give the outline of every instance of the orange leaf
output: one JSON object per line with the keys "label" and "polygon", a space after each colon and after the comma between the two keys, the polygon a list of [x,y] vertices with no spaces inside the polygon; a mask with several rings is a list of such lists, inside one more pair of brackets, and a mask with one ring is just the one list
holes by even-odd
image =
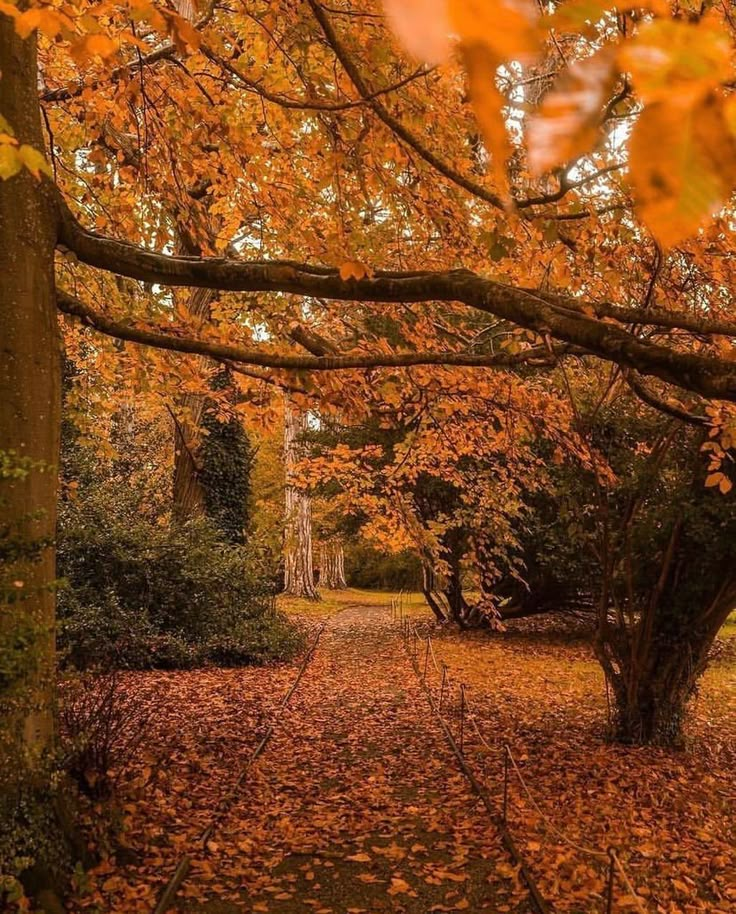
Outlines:
{"label": "orange leaf", "polygon": [[658,19],[643,25],[636,37],[623,44],[618,55],[620,68],[630,72],[637,93],[645,102],[666,101],[676,95],[681,103],[687,101],[693,102],[709,93],[731,76],[731,42],[721,23],[707,17],[697,24],[671,19]]}
{"label": "orange leaf", "polygon": [[341,264],[339,271],[340,278],[344,281],[352,279],[359,281],[371,275],[372,271],[363,264],[357,261],[349,260]]}
{"label": "orange leaf", "polygon": [[451,48],[450,37],[450,26],[446,0],[384,0],[384,7],[389,25],[405,49],[413,56],[429,64],[435,65],[444,61],[449,57]]}
{"label": "orange leaf", "polygon": [[550,93],[546,95],[539,111],[530,119],[527,131],[529,150],[529,163],[532,173],[538,175],[575,158],[589,150],[594,144],[604,104],[616,79],[615,52],[611,47],[607,47],[584,60],[573,64],[559,79]]}
{"label": "orange leaf", "polygon": [[486,146],[491,157],[491,167],[503,196],[508,196],[508,182],[506,174],[505,164],[511,153],[503,112],[504,100],[495,83],[495,79],[498,62],[487,45],[480,43],[462,45],[462,55],[469,81],[469,94]]}
{"label": "orange leaf", "polygon": [[723,206],[736,182],[736,143],[727,126],[722,99],[714,95],[697,105],[682,105],[676,94],[671,101],[652,104],[645,109],[633,129],[630,144],[630,170],[637,212],[662,246],[669,247],[694,234],[707,218],[715,213]]}
{"label": "orange leaf", "polygon": [[463,44],[483,44],[491,50],[498,64],[507,60],[523,58],[535,54],[539,47],[539,35],[537,31],[538,15],[536,5],[529,0],[449,0],[450,22]]}

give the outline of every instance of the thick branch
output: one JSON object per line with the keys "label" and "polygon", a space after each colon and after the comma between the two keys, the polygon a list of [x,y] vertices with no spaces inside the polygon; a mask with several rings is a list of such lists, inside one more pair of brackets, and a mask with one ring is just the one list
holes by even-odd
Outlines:
{"label": "thick branch", "polygon": [[694,316],[686,313],[649,307],[645,309],[623,306],[605,302],[597,302],[591,305],[569,296],[529,289],[533,293],[552,303],[557,307],[579,315],[590,311],[591,316],[612,318],[618,322],[646,326],[658,327],[668,329],[680,329],[699,336],[719,335],[723,336],[736,337],[736,323],[730,320]]}
{"label": "thick branch", "polygon": [[[97,235],[84,229],[60,200],[59,241],[86,264],[146,282],[174,286],[206,287],[226,291],[279,292],[344,301],[385,302],[456,301],[582,349],[599,357],[709,397],[736,401],[736,364],[726,360],[679,351],[639,337],[620,327],[592,316],[596,305],[575,300],[575,311],[566,299],[504,285],[466,270],[439,272],[376,272],[374,276],[358,280],[342,280],[335,268],[300,264],[289,261],[240,261],[224,259],[204,259],[165,255]],[[424,364],[442,364],[441,354],[433,353],[433,361]],[[279,367],[272,360],[252,363]],[[319,363],[327,368],[327,358]]]}
{"label": "thick branch", "polygon": [[110,318],[94,310],[70,294],[60,290],[57,294],[58,308],[65,314],[79,318],[82,322],[105,335],[139,344],[177,352],[207,356],[218,361],[289,370],[331,371],[389,367],[408,367],[422,365],[451,365],[467,367],[509,367],[522,364],[552,365],[552,361],[547,350],[542,347],[514,355],[506,353],[488,354],[445,352],[416,352],[313,356],[287,355],[189,337],[177,336],[170,333],[136,327]]}
{"label": "thick branch", "polygon": [[641,383],[635,372],[624,370],[623,375],[628,385],[637,397],[643,402],[654,409],[688,424],[702,427],[708,424],[707,417],[692,413],[678,405],[661,399]]}

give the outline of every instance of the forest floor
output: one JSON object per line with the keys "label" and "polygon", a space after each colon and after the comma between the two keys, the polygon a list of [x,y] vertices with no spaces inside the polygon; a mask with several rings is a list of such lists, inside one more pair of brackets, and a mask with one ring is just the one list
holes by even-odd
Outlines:
{"label": "forest floor", "polygon": [[[120,784],[120,842],[80,884],[70,910],[107,914],[151,911],[158,893],[183,853],[192,855],[193,867],[173,910],[185,914],[351,914],[531,911],[527,893],[490,819],[457,766],[404,651],[384,597],[352,591],[316,607],[286,606],[313,624],[322,616],[327,624],[314,657],[263,756],[248,773],[236,799],[203,852],[197,840],[264,730],[296,672],[296,664],[251,669],[129,674],[125,685],[153,711],[141,753]],[[733,774],[736,765],[736,639],[722,648],[691,709],[690,748],[685,752],[615,747],[605,742],[606,702],[600,671],[579,631],[519,624],[496,636],[438,633],[434,640],[438,660],[447,663],[454,686],[447,714],[456,715],[457,683],[465,681],[471,709],[488,746],[466,729],[466,756],[499,804],[502,787],[502,746],[509,743],[545,817],[575,844],[603,848],[615,844],[650,914],[733,914],[736,910],[736,824]],[[517,787],[512,790],[511,829],[553,910],[586,914],[603,911],[605,867],[553,833]],[[618,886],[614,911],[637,910]],[[417,601],[410,602],[411,615],[427,617]]]}

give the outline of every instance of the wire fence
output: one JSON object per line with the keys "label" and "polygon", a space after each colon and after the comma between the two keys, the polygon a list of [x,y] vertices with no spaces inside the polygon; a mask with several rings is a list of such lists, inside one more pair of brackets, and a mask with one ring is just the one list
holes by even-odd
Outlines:
{"label": "wire fence", "polygon": [[[606,870],[605,887],[605,914],[613,914],[617,881],[624,889],[638,914],[649,914],[633,884],[615,846],[596,848],[572,839],[553,822],[540,806],[522,773],[516,757],[508,743],[501,747],[503,766],[503,798],[500,812],[485,801],[488,795],[478,778],[468,765],[465,750],[467,733],[470,728],[482,747],[489,753],[498,753],[499,746],[491,744],[483,734],[469,699],[466,685],[460,681],[454,689],[447,665],[437,658],[432,641],[431,626],[419,624],[407,616],[404,592],[400,593],[390,601],[391,619],[399,625],[403,641],[418,677],[427,694],[430,703],[463,769],[477,793],[482,790],[485,803],[502,828],[502,837],[508,838],[513,846],[512,855],[516,858],[538,911],[549,912],[549,905],[540,895],[532,876],[509,831],[509,819],[510,789],[512,778],[516,779],[527,800],[538,816],[545,830],[581,855],[598,862],[605,861]],[[455,711],[451,713],[456,723],[454,733],[445,713],[449,708],[450,697],[454,690],[457,697]]]}
{"label": "wire fence", "polygon": [[[315,652],[326,624],[321,623],[302,660],[295,678],[277,706],[263,736],[246,760],[231,788],[222,796],[209,823],[199,836],[197,842],[201,853],[206,852],[208,843],[239,796],[239,791],[250,769],[262,754],[269,742],[304,674]],[[162,891],[153,910],[153,914],[165,914],[173,904],[179,890],[186,879],[194,860],[190,854],[184,854],[179,860],[175,869]]]}

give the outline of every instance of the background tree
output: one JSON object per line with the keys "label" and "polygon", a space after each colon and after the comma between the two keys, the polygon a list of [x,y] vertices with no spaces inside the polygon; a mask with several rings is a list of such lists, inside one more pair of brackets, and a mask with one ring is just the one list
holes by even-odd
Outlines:
{"label": "background tree", "polygon": [[284,560],[284,593],[318,601],[319,596],[314,580],[313,561],[311,496],[300,484],[295,475],[295,471],[303,450],[303,439],[307,429],[307,414],[294,406],[287,397],[284,406],[284,449],[285,495]]}

